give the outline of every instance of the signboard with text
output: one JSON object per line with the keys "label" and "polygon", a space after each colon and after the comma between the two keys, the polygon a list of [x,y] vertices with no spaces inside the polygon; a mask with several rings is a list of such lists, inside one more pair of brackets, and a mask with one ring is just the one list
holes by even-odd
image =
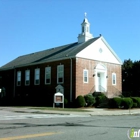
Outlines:
{"label": "signboard with text", "polygon": [[63,105],[63,109],[64,107],[64,95],[62,93],[58,92],[54,94],[54,101],[53,108],[55,105],[55,103],[62,103]]}

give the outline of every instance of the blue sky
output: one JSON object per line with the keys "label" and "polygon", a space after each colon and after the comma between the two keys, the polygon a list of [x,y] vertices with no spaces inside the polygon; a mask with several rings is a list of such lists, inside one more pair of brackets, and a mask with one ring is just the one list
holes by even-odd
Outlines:
{"label": "blue sky", "polygon": [[68,44],[73,42],[77,42],[77,37],[80,32],[81,34],[81,24],[84,18],[84,13],[87,12],[87,17],[91,25],[90,30],[94,37],[98,37],[101,33],[103,36],[120,58],[123,61],[129,58],[134,61],[136,60],[140,60],[140,7],[140,0],[87,0],[25,0],[0,0],[0,66],[5,64],[19,56],[35,52],[62,45]]}

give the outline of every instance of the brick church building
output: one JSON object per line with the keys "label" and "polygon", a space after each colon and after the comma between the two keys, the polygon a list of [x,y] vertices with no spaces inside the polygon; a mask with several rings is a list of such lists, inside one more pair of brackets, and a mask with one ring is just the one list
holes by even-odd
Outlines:
{"label": "brick church building", "polygon": [[121,78],[122,78],[121,71],[121,67],[122,63],[117,55],[109,45],[102,35],[98,37],[93,37],[90,31],[90,24],[87,18],[85,17],[81,25],[81,32],[78,36],[78,41],[76,42],[61,46],[41,51],[21,56],[15,59],[1,67],[0,68],[0,86],[5,88],[6,92],[6,98],[10,100],[12,98],[20,99],[24,99],[26,106],[26,98],[31,106],[33,102],[38,104],[42,102],[47,103],[53,104],[53,94],[59,91],[63,93],[65,97],[69,102],[73,102],[78,95],[84,95],[90,93],[98,92],[102,92],[106,94],[106,96],[111,97],[121,94],[122,87]]}

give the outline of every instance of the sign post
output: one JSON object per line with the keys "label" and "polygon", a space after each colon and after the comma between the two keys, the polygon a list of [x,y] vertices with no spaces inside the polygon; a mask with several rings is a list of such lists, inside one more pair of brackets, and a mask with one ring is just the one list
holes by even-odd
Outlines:
{"label": "sign post", "polygon": [[54,94],[54,99],[53,108],[54,108],[56,103],[62,103],[63,105],[63,109],[64,107],[64,95],[62,93],[58,92]]}

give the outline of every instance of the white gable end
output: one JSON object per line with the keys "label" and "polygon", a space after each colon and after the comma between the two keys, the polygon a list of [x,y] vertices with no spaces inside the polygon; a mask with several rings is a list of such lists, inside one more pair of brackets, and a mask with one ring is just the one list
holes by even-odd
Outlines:
{"label": "white gable end", "polygon": [[118,64],[122,64],[121,60],[118,57],[115,53],[107,43],[103,37],[100,37],[100,38],[88,46],[77,54],[76,57],[86,58],[89,59],[101,61],[106,62]]}

